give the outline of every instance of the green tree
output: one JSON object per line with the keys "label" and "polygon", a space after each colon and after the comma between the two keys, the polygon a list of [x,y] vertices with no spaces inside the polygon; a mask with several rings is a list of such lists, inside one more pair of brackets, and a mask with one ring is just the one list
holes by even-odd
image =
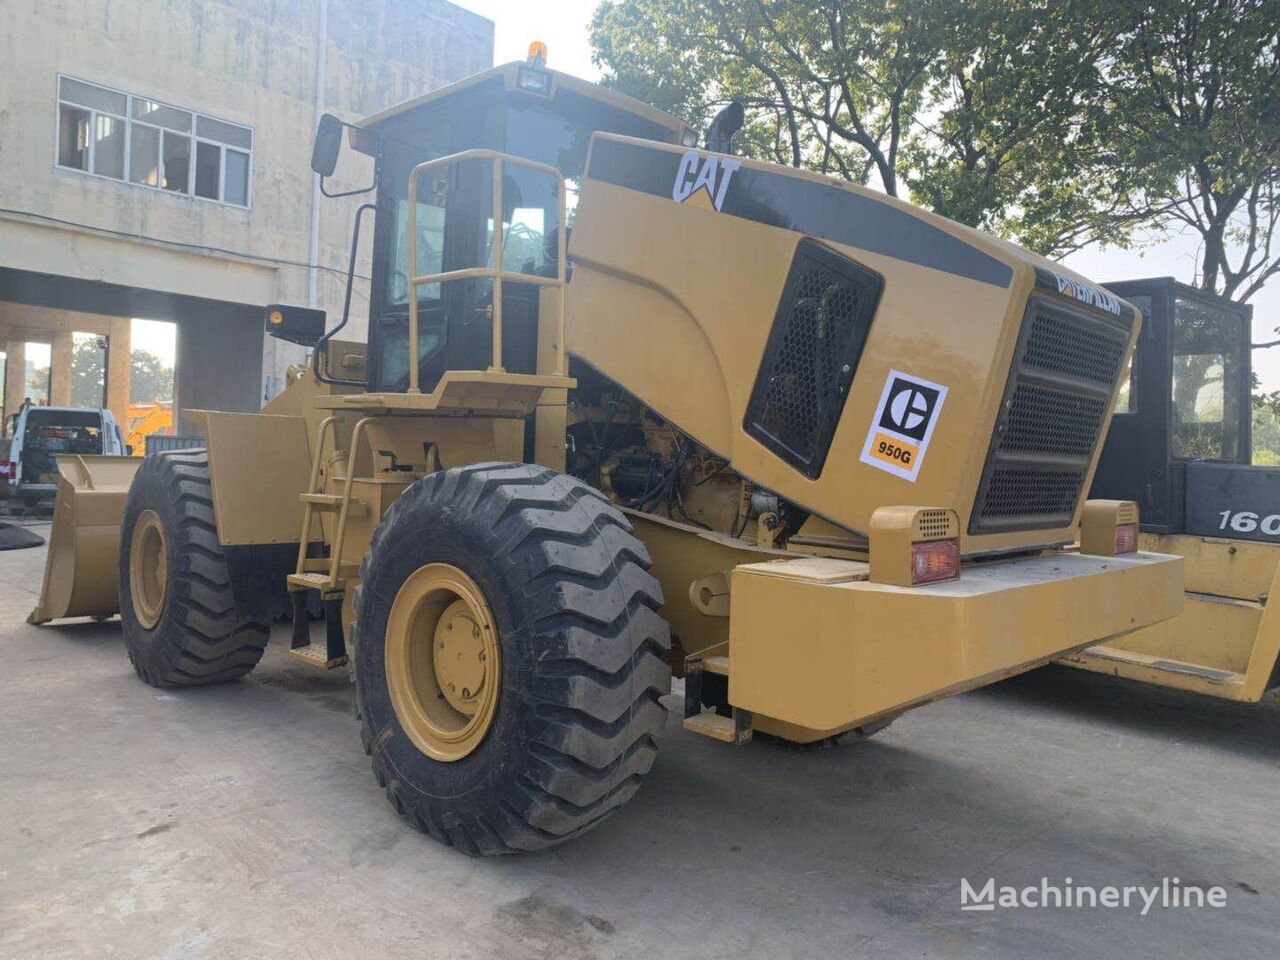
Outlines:
{"label": "green tree", "polygon": [[159,357],[145,350],[134,349],[131,354],[130,402],[154,403],[173,402],[174,372],[172,367],[167,367]]}
{"label": "green tree", "polygon": [[1280,0],[1162,0],[1123,5],[1123,38],[1105,72],[1110,131],[1104,163],[1133,188],[1121,217],[1158,224],[1166,229],[1198,233],[1201,243],[1195,279],[1199,286],[1243,303],[1280,272],[1280,9]]}
{"label": "green tree", "polygon": [[[73,354],[73,405],[80,407],[101,407],[103,400],[105,343],[101,338],[86,338],[76,343]],[[130,402],[171,402],[173,397],[174,371],[155,355],[145,350],[133,349],[131,355]]]}
{"label": "green tree", "polygon": [[885,3],[852,3],[842,0],[604,0],[590,28],[595,58],[605,71],[605,82],[704,127],[716,108],[736,98],[752,109],[740,143],[744,153],[878,186],[890,195],[904,195],[964,223],[1000,230],[1043,252],[1060,253],[1094,239],[1123,240],[1133,224],[1115,213],[1129,191],[1100,160],[1099,141],[1106,131],[1101,72],[1124,24],[1105,0],[891,0]]}
{"label": "green tree", "polygon": [[1060,256],[1091,242],[1126,241],[1133,223],[1117,214],[1128,200],[1129,186],[1105,161],[1104,145],[1109,134],[1109,116],[1103,96],[1105,68],[1124,26],[1113,2],[1084,0],[972,0],[959,4],[960,11],[924,98],[929,117],[916,124],[904,150],[904,174],[914,201],[952,219],[1010,237],[1039,252]]}
{"label": "green tree", "polygon": [[94,337],[80,340],[74,344],[72,363],[72,404],[77,407],[97,408],[102,406],[104,401],[104,370],[103,361],[106,344],[105,338]]}

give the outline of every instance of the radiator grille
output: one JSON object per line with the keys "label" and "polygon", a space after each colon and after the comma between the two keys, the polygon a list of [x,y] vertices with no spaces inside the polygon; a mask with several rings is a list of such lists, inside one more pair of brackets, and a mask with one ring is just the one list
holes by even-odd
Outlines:
{"label": "radiator grille", "polygon": [[1037,293],[1030,301],[969,526],[970,534],[1054,528],[1070,524],[1106,417],[1110,396],[1119,375],[1130,330],[1127,320],[1103,319],[1076,307],[1055,303]]}
{"label": "radiator grille", "polygon": [[810,241],[801,241],[793,261],[747,409],[744,430],[810,479],[820,474],[866,340],[882,285],[880,276]]}
{"label": "radiator grille", "polygon": [[[1013,520],[1024,522],[1029,519],[1046,518],[1045,526],[1055,526],[1070,520],[1080,488],[1080,474],[1075,470],[1051,470],[1009,467],[998,467],[992,474],[984,504],[986,518],[993,522]],[[1066,520],[1058,521],[1064,515]]]}
{"label": "radiator grille", "polygon": [[1088,455],[1106,412],[1106,400],[1098,397],[1086,397],[1064,390],[1023,382],[1016,387],[1006,423],[1001,449],[1006,452],[1043,453],[1058,455]]}
{"label": "radiator grille", "polygon": [[1106,335],[1094,337],[1083,335],[1078,319],[1074,323],[1065,314],[1047,309],[1033,312],[1023,360],[1025,366],[1084,379],[1092,382],[1110,384],[1124,354],[1127,332],[1119,339]]}

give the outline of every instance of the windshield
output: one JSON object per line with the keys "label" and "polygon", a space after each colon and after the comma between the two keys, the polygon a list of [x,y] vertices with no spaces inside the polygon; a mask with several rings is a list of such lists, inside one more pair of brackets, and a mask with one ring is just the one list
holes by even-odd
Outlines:
{"label": "windshield", "polygon": [[1175,298],[1172,352],[1172,455],[1177,459],[1236,460],[1240,457],[1242,438],[1240,401],[1245,373],[1243,331],[1239,317],[1195,299],[1180,296]]}
{"label": "windshield", "polygon": [[22,483],[54,483],[57,478],[56,454],[77,455],[104,453],[101,414],[92,411],[46,410],[33,409],[28,412],[22,442]]}
{"label": "windshield", "polygon": [[[539,103],[512,105],[505,111],[505,153],[557,167],[566,178],[566,223],[572,227],[591,135],[596,130],[648,139],[670,140],[670,132],[652,122],[569,92],[558,94],[553,107]],[[555,180],[539,171],[509,165],[504,175],[503,266],[508,271],[543,275],[555,269],[557,201]],[[467,216],[466,205],[483,212],[483,263],[492,263],[492,199],[488,163],[461,164],[477,168],[476,187],[469,204],[460,204],[450,197],[467,175],[450,174],[447,169],[421,176],[418,185],[417,236],[417,276],[480,265],[446,254],[446,231],[452,222]],[[408,300],[408,200],[401,196],[395,200],[391,233],[392,274],[386,286],[388,307],[405,306]],[[438,283],[420,287],[419,302],[438,301],[442,295]]]}
{"label": "windshield", "polygon": [[[503,272],[548,277],[558,273],[560,195],[556,177],[510,163],[503,168],[501,222],[495,225],[493,165],[485,159],[460,162],[419,175],[415,211],[417,257],[411,272],[409,260],[410,216],[407,189],[411,169],[426,160],[484,147],[556,167],[566,179],[566,225],[571,227],[592,132],[601,131],[670,142],[674,133],[649,121],[569,91],[560,91],[551,103],[519,96],[489,98],[414,121],[413,129],[388,145],[379,197],[380,252],[375,254],[375,321],[370,330],[370,389],[399,391],[408,388],[408,304],[411,278],[493,265],[494,231],[501,230]],[[492,282],[486,278],[418,285],[420,382],[432,384],[448,364],[457,369],[480,369],[489,364],[491,349]],[[504,365],[521,370],[535,365],[537,293],[528,285],[513,283],[504,288],[502,312],[512,324],[503,343]],[[521,311],[531,311],[534,319],[518,320]]]}
{"label": "windshield", "polygon": [[23,442],[25,455],[33,451],[41,451],[51,454],[63,453],[76,454],[99,454],[103,451],[101,415],[93,412],[63,411],[43,411],[33,410],[28,413],[27,423]]}

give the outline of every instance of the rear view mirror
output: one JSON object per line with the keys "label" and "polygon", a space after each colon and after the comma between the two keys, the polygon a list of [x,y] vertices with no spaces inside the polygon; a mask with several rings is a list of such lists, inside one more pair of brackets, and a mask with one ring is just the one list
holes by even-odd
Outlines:
{"label": "rear view mirror", "polygon": [[311,160],[311,169],[322,177],[332,176],[335,168],[340,150],[344,124],[336,116],[326,113],[321,116],[316,132]]}

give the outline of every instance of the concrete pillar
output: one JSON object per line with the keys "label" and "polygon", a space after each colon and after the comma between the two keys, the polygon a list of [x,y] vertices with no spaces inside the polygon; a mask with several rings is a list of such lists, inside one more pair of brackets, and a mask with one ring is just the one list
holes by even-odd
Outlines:
{"label": "concrete pillar", "polygon": [[107,404],[123,433],[127,434],[129,425],[128,410],[131,380],[131,319],[112,317],[109,324],[108,339],[108,358],[106,374],[106,388]]}
{"label": "concrete pillar", "polygon": [[74,351],[73,332],[67,331],[56,331],[52,334],[51,355],[50,395],[49,402],[51,406],[68,407],[73,405],[73,363]]}
{"label": "concrete pillar", "polygon": [[26,361],[25,352],[25,341],[10,341],[5,344],[6,359],[4,385],[3,414],[6,426],[9,417],[18,410],[26,395],[25,374]]}

